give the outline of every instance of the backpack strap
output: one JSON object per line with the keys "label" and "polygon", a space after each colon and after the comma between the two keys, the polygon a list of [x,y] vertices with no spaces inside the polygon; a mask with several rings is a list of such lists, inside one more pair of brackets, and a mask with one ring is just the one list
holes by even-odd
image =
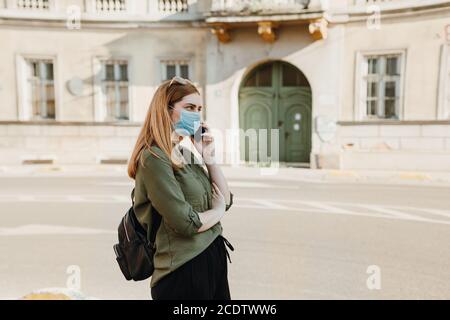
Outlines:
{"label": "backpack strap", "polygon": [[[152,205],[151,207],[152,222],[151,225],[150,230],[146,230],[146,232],[150,232],[148,239],[149,240],[152,247],[154,247],[155,240],[156,238],[156,234],[161,222],[162,218],[158,211]],[[131,192],[131,198],[133,206],[134,206],[135,200],[135,196],[134,198],[135,192],[135,187]]]}
{"label": "backpack strap", "polygon": [[162,218],[158,211],[152,206],[151,211],[152,217],[152,221],[150,231],[149,240],[152,247],[154,247],[155,243],[156,237],[157,232],[161,223]]}
{"label": "backpack strap", "polygon": [[[153,205],[150,202],[151,210],[151,223],[150,230],[145,230],[149,233],[147,238],[150,243],[151,247],[154,247],[156,238],[156,234],[158,230],[162,220],[162,217]],[[134,197],[135,189],[133,188],[131,195],[132,201],[134,207]]]}

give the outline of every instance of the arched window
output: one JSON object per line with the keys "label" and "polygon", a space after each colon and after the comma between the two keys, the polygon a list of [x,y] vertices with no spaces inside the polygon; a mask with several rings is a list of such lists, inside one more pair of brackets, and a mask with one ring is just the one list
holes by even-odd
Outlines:
{"label": "arched window", "polygon": [[283,63],[282,66],[282,86],[285,87],[298,87],[296,86],[309,87],[309,83],[304,74],[291,64]]}
{"label": "arched window", "polygon": [[249,75],[244,83],[244,87],[272,87],[272,75],[273,67],[272,69],[273,64],[272,63],[268,63],[254,69]]}
{"label": "arched window", "polygon": [[[244,87],[275,87],[279,86],[284,87],[310,87],[310,85],[304,74],[294,66],[285,62],[269,62],[271,63],[266,63],[258,67],[251,71],[244,81]],[[273,83],[275,78],[277,83]]]}

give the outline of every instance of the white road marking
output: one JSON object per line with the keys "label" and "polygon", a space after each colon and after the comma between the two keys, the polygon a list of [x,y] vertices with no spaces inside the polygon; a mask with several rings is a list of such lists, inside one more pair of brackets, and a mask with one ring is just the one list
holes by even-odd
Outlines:
{"label": "white road marking", "polygon": [[113,234],[117,233],[116,231],[99,229],[90,228],[74,227],[70,227],[58,225],[47,225],[32,224],[28,225],[23,225],[16,227],[0,228],[0,236],[13,236],[20,235],[18,236],[31,235],[49,235],[74,234],[78,235],[99,234]]}
{"label": "white road marking", "polygon": [[[240,198],[236,197],[235,207],[259,209],[266,209],[275,210],[273,208],[257,204],[264,203],[278,203],[285,207],[277,210],[282,210],[294,212],[299,212],[311,213],[315,212],[320,213],[375,217],[376,218],[397,219],[442,224],[450,225],[450,220],[441,220],[425,218],[423,216],[411,214],[411,210],[420,210],[426,212],[435,213],[445,217],[449,217],[450,213],[440,210],[426,208],[422,208],[395,206],[387,206],[356,203],[351,203],[320,201],[287,200],[265,199],[264,200],[249,198]],[[341,207],[341,206],[348,207],[357,207],[357,210],[349,210]],[[240,201],[250,201],[251,203],[241,204]],[[358,210],[358,209],[366,209],[365,211]],[[286,206],[286,204],[291,204],[291,206]]]}
{"label": "white road marking", "polygon": [[[67,196],[68,201],[71,202],[84,202],[84,201],[83,197],[79,196]],[[56,201],[59,199],[55,199]]]}
{"label": "white road marking", "polygon": [[[439,220],[433,219],[408,219],[385,215],[373,213],[366,212],[346,211],[337,212],[331,211],[315,211],[305,208],[300,208],[296,209],[292,208],[284,209],[284,211],[295,213],[303,213],[310,214],[315,212],[323,214],[345,215],[370,217],[379,218],[399,220],[407,220],[419,222],[424,222],[440,224],[450,225],[450,221]],[[267,207],[260,206],[246,205],[235,204],[234,206],[237,208],[257,209],[270,210],[274,210]]]}
{"label": "white road marking", "polygon": [[89,195],[56,195],[40,194],[38,195],[17,196],[15,195],[0,195],[0,202],[30,202],[49,203],[56,202],[89,203],[131,203],[131,197],[127,196],[98,194],[98,195],[93,194]]}
{"label": "white road marking", "polygon": [[[393,205],[378,205],[365,203],[324,201],[317,201],[273,199],[267,198],[262,199],[256,198],[247,198],[235,197],[234,207],[239,208],[245,208],[284,211],[302,213],[322,213],[361,216],[380,218],[408,220],[412,221],[445,224],[450,224],[450,211],[431,208],[401,206]],[[127,204],[131,205],[131,200],[129,196],[113,194],[68,195],[42,194],[36,194],[34,195],[0,195],[0,202],[11,202],[66,203],[114,203]],[[436,216],[442,217],[442,219],[435,219]]]}
{"label": "white road marking", "polygon": [[108,186],[112,186],[129,187],[134,187],[135,185],[136,184],[132,181],[126,182],[122,182],[118,181],[116,182],[102,182],[94,183],[94,185]]}
{"label": "white road marking", "polygon": [[112,196],[115,201],[118,202],[130,202],[131,204],[131,196]]}
{"label": "white road marking", "polygon": [[372,205],[364,205],[363,208],[365,208],[383,213],[390,215],[391,215],[400,219],[418,220],[422,220],[423,221],[427,219],[417,216],[402,212],[398,210],[383,207]]}
{"label": "white road marking", "polygon": [[229,187],[244,188],[249,188],[253,189],[254,188],[275,189],[299,189],[299,186],[297,186],[275,185],[267,183],[255,182],[233,181],[229,181],[231,182],[228,182]]}
{"label": "white road marking", "polygon": [[273,201],[264,200],[260,199],[256,200],[254,200],[255,203],[260,204],[265,207],[272,209],[281,210],[285,210],[290,208],[284,205],[279,204]]}
{"label": "white road marking", "polygon": [[442,216],[448,218],[450,218],[450,212],[446,212],[442,210],[435,209],[417,208],[412,208],[413,210],[422,211],[429,214]]}
{"label": "white road marking", "polygon": [[27,202],[34,201],[34,197],[33,196],[25,195],[19,195],[18,197],[18,201],[23,202]]}
{"label": "white road marking", "polygon": [[[395,219],[394,217],[390,216],[373,213],[361,212],[344,212],[346,211],[340,212],[336,212],[327,210],[316,210],[305,207],[303,208],[299,207],[301,208],[287,208],[282,210],[294,213],[306,213],[310,214],[313,213],[329,214],[346,215],[361,216],[381,218]],[[267,207],[254,205],[247,205],[236,204],[232,205],[238,208],[260,209],[269,210],[274,210],[272,209]]]}
{"label": "white road marking", "polygon": [[347,214],[351,214],[354,213],[350,211],[345,209],[339,208],[335,206],[331,205],[329,205],[323,202],[311,201],[302,201],[302,203],[313,207],[321,209],[324,211],[331,211],[337,213]]}

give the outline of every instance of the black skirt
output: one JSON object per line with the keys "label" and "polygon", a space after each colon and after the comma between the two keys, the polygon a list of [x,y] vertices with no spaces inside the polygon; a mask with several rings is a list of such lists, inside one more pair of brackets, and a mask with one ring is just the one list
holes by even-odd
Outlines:
{"label": "black skirt", "polygon": [[153,300],[231,300],[227,274],[228,273],[227,262],[227,258],[231,261],[229,254],[226,247],[227,246],[232,250],[234,250],[233,246],[220,234],[204,251],[158,281],[156,285],[151,288],[151,295]]}

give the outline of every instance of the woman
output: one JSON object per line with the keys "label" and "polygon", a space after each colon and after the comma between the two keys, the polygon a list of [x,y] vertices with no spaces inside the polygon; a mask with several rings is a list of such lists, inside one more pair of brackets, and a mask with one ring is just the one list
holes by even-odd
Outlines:
{"label": "woman", "polygon": [[[143,226],[150,232],[152,221],[152,208],[156,209],[162,219],[156,234],[156,251],[154,257],[155,270],[151,279],[151,295],[154,300],[169,299],[216,299],[231,300],[227,276],[227,246],[234,249],[222,235],[221,219],[232,204],[232,195],[229,190],[227,182],[219,166],[214,163],[214,141],[205,122],[200,122],[200,114],[202,107],[202,100],[198,90],[189,80],[175,77],[162,83],[155,92],[129,163],[128,175],[135,180],[134,207],[136,215]],[[178,144],[183,139],[189,138],[206,162],[207,173],[190,150]],[[204,133],[197,140],[199,127],[203,128]]]}

